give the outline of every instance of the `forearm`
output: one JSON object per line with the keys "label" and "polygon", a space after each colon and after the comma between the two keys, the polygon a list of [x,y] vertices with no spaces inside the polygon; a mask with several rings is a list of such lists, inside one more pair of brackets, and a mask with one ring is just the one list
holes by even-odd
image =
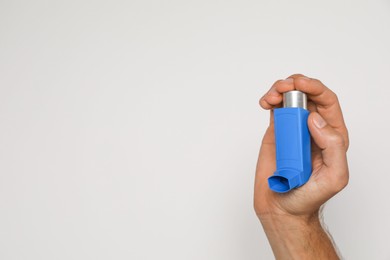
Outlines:
{"label": "forearm", "polygon": [[282,216],[268,215],[260,217],[261,222],[270,243],[276,259],[280,260],[289,259],[324,259],[328,260],[339,259],[331,240],[321,225],[318,215],[314,216],[309,219],[300,217],[290,216]]}

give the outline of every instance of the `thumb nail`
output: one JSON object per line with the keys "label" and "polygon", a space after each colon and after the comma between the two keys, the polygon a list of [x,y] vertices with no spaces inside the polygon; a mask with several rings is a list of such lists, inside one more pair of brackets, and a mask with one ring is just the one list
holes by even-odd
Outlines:
{"label": "thumb nail", "polygon": [[325,127],[327,123],[326,122],[318,113],[315,113],[313,118],[313,122],[316,127],[320,129],[324,127],[324,125]]}

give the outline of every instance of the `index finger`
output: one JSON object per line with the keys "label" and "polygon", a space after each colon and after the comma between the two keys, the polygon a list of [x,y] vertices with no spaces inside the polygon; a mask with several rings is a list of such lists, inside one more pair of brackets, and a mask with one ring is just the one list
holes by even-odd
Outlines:
{"label": "index finger", "polygon": [[328,123],[331,126],[337,130],[343,135],[345,140],[348,148],[348,143],[349,143],[347,130],[340,105],[336,94],[328,88],[320,81],[316,79],[310,78],[303,76],[298,77],[294,78],[294,87],[299,90],[307,94],[308,98],[316,104],[317,110],[324,118]]}
{"label": "index finger", "polygon": [[294,85],[295,89],[299,90],[307,94],[308,98],[315,103],[318,109],[322,112],[321,115],[326,116],[327,121],[331,126],[336,127],[344,125],[344,122],[342,114],[340,105],[337,97],[335,93],[325,86],[320,80],[304,77],[298,77],[294,79]]}

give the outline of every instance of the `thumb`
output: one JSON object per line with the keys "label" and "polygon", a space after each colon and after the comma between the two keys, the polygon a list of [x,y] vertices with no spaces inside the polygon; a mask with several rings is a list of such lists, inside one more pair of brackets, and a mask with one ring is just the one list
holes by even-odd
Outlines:
{"label": "thumb", "polygon": [[343,136],[324,120],[318,112],[312,112],[309,116],[308,120],[308,124],[309,130],[314,141],[321,150],[323,161],[323,167],[326,167],[329,172],[326,177],[330,180],[332,184],[341,189],[348,183],[348,168],[346,154],[346,147],[345,142]]}

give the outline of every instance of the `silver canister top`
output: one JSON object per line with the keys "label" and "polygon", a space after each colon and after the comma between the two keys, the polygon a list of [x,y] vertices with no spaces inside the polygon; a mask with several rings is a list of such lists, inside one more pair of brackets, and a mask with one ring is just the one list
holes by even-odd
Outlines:
{"label": "silver canister top", "polygon": [[294,91],[291,91],[283,93],[283,107],[286,108],[291,107],[295,107],[307,109],[307,98],[306,94],[302,92],[297,90],[292,90]]}

